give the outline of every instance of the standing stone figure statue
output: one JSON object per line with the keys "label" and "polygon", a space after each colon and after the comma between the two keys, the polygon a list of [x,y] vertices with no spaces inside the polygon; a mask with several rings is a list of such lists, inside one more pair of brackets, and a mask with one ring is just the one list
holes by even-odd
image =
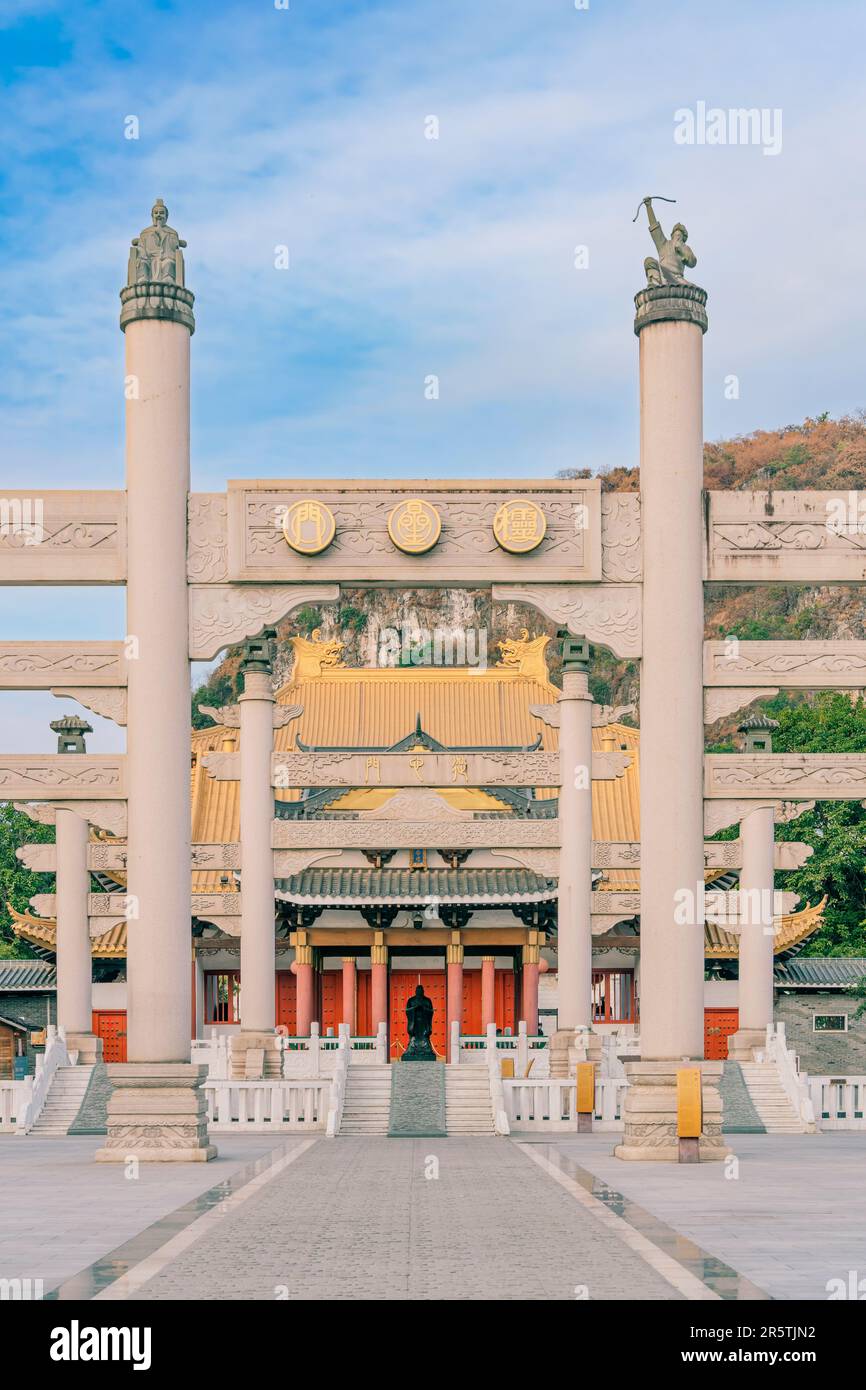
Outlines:
{"label": "standing stone figure statue", "polygon": [[684,278],[683,267],[695,267],[697,259],[687,242],[687,228],[680,222],[673,227],[670,238],[666,237],[655,215],[650,196],[641,200],[647,210],[649,230],[658,252],[658,260],[648,257],[643,261],[649,287],[665,284],[691,284]]}
{"label": "standing stone figure statue", "polygon": [[432,1001],[424,992],[423,987],[419,984],[416,988],[415,993],[407,1002],[406,1009],[409,1044],[401,1060],[436,1060],[436,1055],[432,1047],[430,1040],[434,1010]]}
{"label": "standing stone figure statue", "polygon": [[152,209],[152,224],[141,232],[140,236],[132,239],[128,267],[128,285],[145,283],[171,283],[184,286],[184,263],[182,250],[187,244],[167,222],[168,210],[162,199],[157,199]]}

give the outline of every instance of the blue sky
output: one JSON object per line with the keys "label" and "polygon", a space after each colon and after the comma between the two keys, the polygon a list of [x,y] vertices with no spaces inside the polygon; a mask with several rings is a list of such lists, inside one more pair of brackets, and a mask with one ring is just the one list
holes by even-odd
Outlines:
{"label": "blue sky", "polygon": [[[652,244],[633,210],[647,191],[678,197],[676,210],[659,206],[664,221],[685,220],[710,302],[706,357],[706,437],[714,438],[866,406],[862,345],[866,249],[862,76],[866,10],[859,2],[590,0],[588,10],[564,0],[293,0],[285,11],[266,0],[233,3],[0,0],[0,295],[0,423],[7,486],[122,486],[122,338],[116,322],[129,240],[146,224],[154,197],[162,196],[187,247],[187,282],[197,295],[193,364],[193,487],[213,490],[235,476],[549,476],[564,466],[603,468],[637,462],[637,381],[632,299]],[[63,593],[0,595],[1,634],[120,636],[122,596],[85,590],[73,604]],[[677,145],[674,112],[697,104],[782,110],[782,153],[767,157],[758,146]],[[61,702],[7,699],[12,730],[31,746]],[[274,247],[289,246],[290,269],[274,268]],[[425,400],[424,379],[437,375],[440,399]],[[588,247],[589,267],[574,269],[574,246]],[[727,375],[740,378],[739,400],[725,398]],[[123,138],[126,117],[138,118],[139,139]],[[425,139],[426,117],[439,119],[439,140]]]}

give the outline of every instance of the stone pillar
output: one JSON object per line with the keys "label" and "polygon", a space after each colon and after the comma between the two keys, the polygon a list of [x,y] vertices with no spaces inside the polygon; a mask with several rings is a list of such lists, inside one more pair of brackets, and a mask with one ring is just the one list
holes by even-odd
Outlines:
{"label": "stone pillar", "polygon": [[483,956],[481,962],[481,1031],[485,1036],[489,1025],[495,1025],[495,956]]}
{"label": "stone pillar", "polygon": [[739,1020],[738,1031],[729,1040],[729,1058],[740,1061],[753,1061],[753,1048],[765,1046],[767,1026],[773,1022],[774,912],[774,810],[773,805],[754,809],[741,821],[742,865],[740,876],[739,986],[738,991]]}
{"label": "stone pillar", "polygon": [[561,847],[557,910],[557,968],[558,1014],[557,1030],[551,1041],[551,1076],[568,1076],[576,1060],[584,1054],[584,1044],[591,1026],[592,948],[591,923],[592,887],[591,862],[592,824],[592,701],[588,686],[589,645],[585,638],[563,636],[563,689],[559,699],[560,722],[559,741],[561,777],[559,804]]}
{"label": "stone pillar", "polygon": [[309,1037],[314,1016],[314,996],[313,949],[311,945],[302,944],[297,946],[295,959],[297,988],[296,1003],[296,1021],[297,1037]]}
{"label": "stone pillar", "polygon": [[[462,1033],[463,1003],[463,971],[464,949],[457,939],[446,947],[446,1018],[447,1022],[446,1033],[446,1054],[450,1049],[452,1023],[456,1021]],[[451,1061],[458,1061],[449,1055],[447,1059]],[[459,935],[454,933],[455,938]]]}
{"label": "stone pillar", "polygon": [[538,944],[527,944],[522,947],[522,1018],[526,1025],[526,1031],[529,1036],[535,1036],[538,1032],[539,949]]}
{"label": "stone pillar", "polygon": [[178,236],[166,223],[167,211],[160,199],[152,211],[153,224],[132,244],[127,285],[122,291],[120,325],[125,334],[128,704],[127,754],[128,808],[128,890],[132,906],[128,929],[128,1063],[109,1069],[115,1089],[108,1107],[108,1138],[97,1159],[123,1161],[129,1153],[143,1159],[191,1161],[212,1158],[217,1151],[207,1140],[205,1100],[200,1088],[207,1069],[191,1064],[189,991],[191,818],[189,766],[190,686],[186,553],[189,476],[189,390],[193,295],[183,286],[183,257]]}
{"label": "stone pillar", "polygon": [[388,1004],[388,948],[383,941],[375,941],[371,949],[371,1013],[372,1030],[375,1036],[381,1023],[388,1024],[389,1009]]}
{"label": "stone pillar", "polygon": [[78,1064],[92,1064],[102,1057],[102,1040],[92,1032],[92,961],[88,911],[89,877],[87,866],[88,822],[74,811],[58,807],[56,812],[56,923],[57,975],[57,1023],[65,1032],[67,1049],[78,1052]]}
{"label": "stone pillar", "polygon": [[[704,928],[700,906],[704,878],[703,831],[703,509],[702,343],[707,324],[705,290],[679,282],[647,288],[636,294],[635,331],[640,340],[641,486],[643,565],[643,631],[640,699],[641,735],[641,1062],[625,1064],[631,1084],[626,1094],[624,1142],[614,1150],[619,1158],[677,1160],[676,1064],[703,1057]],[[700,1158],[723,1157],[720,1102],[716,1088],[721,1064],[703,1064],[704,1129],[700,1142]]]}
{"label": "stone pillar", "polygon": [[232,1075],[241,1078],[245,1073],[245,1052],[250,1049],[264,1050],[264,1077],[281,1075],[281,1050],[275,1031],[275,919],[273,861],[271,838],[274,804],[271,777],[274,702],[271,680],[271,629],[260,636],[245,642],[240,670],[245,685],[238,701],[240,716],[240,767],[241,923],[240,961],[241,981],[241,1031],[231,1039]]}
{"label": "stone pillar", "polygon": [[342,957],[342,1023],[349,1028],[350,1036],[356,1036],[357,1032],[356,987],[356,962],[354,957]]}

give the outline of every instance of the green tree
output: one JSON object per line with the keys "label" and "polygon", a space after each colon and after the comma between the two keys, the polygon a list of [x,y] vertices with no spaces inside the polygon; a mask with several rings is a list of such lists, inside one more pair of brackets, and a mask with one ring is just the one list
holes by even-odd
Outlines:
{"label": "green tree", "polygon": [[28,843],[55,842],[55,828],[35,823],[8,803],[0,803],[0,958],[27,958],[36,954],[13,934],[7,903],[20,912],[28,910],[30,897],[38,892],[54,892],[54,874],[35,873],[26,868],[16,856],[15,850]]}

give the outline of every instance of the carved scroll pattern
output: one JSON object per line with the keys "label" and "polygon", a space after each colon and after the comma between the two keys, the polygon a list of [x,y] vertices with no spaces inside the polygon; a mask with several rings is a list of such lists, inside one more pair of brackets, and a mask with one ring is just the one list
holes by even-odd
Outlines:
{"label": "carved scroll pattern", "polygon": [[224,648],[256,635],[264,626],[276,623],[301,604],[315,604],[335,601],[339,596],[338,585],[287,586],[281,585],[234,585],[190,586],[190,657],[194,660],[210,660]]}
{"label": "carved scroll pattern", "polygon": [[602,578],[609,582],[634,583],[641,580],[641,547],[640,498],[638,493],[603,493],[601,499],[602,555]]}
{"label": "carved scroll pattern", "polygon": [[492,595],[495,602],[526,603],[536,608],[552,621],[565,625],[573,635],[585,635],[593,643],[607,647],[616,655],[625,659],[641,656],[641,591],[639,586],[575,585],[509,585],[493,584]]}

